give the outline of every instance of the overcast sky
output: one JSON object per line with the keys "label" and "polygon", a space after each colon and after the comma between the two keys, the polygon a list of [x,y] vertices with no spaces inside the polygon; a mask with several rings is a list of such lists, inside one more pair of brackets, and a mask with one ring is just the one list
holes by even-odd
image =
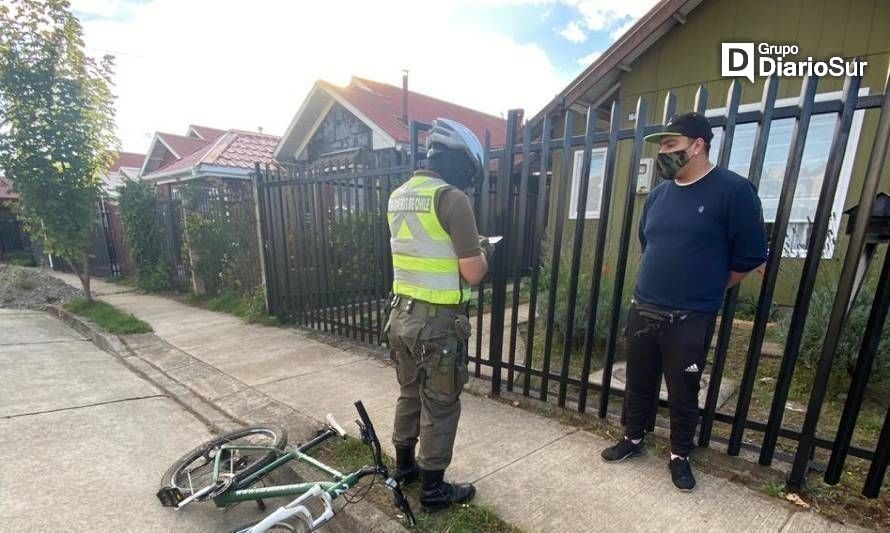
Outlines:
{"label": "overcast sky", "polygon": [[402,69],[410,69],[410,89],[494,114],[504,114],[510,108],[524,108],[530,116],[537,111],[655,4],[657,0],[321,0],[72,0],[72,8],[83,24],[89,55],[116,55],[115,87],[118,133],[125,151],[145,152],[155,130],[183,134],[189,124],[282,133],[317,78],[343,85],[353,74],[400,86]]}

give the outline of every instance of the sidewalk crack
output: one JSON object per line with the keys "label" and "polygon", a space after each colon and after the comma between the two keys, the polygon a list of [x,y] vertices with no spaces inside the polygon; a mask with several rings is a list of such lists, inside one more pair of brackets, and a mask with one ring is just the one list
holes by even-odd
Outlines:
{"label": "sidewalk crack", "polygon": [[573,428],[572,430],[548,442],[547,442],[510,462],[499,467],[473,481],[473,483],[477,483],[494,474],[509,467],[541,450],[554,444],[580,431],[578,428]]}
{"label": "sidewalk crack", "polygon": [[61,408],[14,415],[9,415],[0,417],[7,420],[17,418],[65,411],[82,409],[86,408],[106,405],[125,402],[156,398],[164,398],[167,396],[163,394],[157,394],[145,396],[133,397],[81,405]]}
{"label": "sidewalk crack", "polygon": [[72,339],[58,340],[48,341],[26,342],[0,343],[0,347],[13,346],[45,345],[46,344],[61,344],[75,342],[91,342],[91,340],[86,338],[70,338]]}

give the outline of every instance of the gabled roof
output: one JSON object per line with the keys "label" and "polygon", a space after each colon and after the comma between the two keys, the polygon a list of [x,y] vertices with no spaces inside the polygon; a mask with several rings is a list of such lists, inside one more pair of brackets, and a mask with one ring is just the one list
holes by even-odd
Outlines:
{"label": "gabled roof", "polygon": [[[409,143],[409,125],[402,120],[402,105],[403,91],[400,87],[361,78],[353,77],[347,86],[341,87],[322,80],[317,81],[292,121],[275,152],[276,157],[293,155],[301,149],[312,135],[329,109],[332,101],[339,103],[374,130],[375,139],[387,145],[405,144]],[[486,130],[490,132],[492,145],[503,145],[505,139],[506,121],[502,118],[409,90],[407,102],[409,119],[427,123],[438,117],[453,119],[465,125],[483,141]]]}
{"label": "gabled roof", "polygon": [[[401,117],[403,88],[362,78],[353,77],[351,83],[345,87],[329,86],[337,91],[397,141],[408,142],[409,133],[407,125],[403,123]],[[486,130],[490,131],[493,145],[502,145],[505,137],[506,121],[502,118],[409,90],[408,95],[408,119],[428,123],[439,117],[448,118],[460,122],[472,131],[482,140]]]}
{"label": "gabled roof", "polygon": [[254,168],[255,163],[272,163],[272,153],[280,140],[278,136],[231,129],[212,142],[208,143],[189,154],[143,176],[144,179],[155,180],[166,178],[198,177],[203,171],[211,176],[214,171],[226,170],[225,175],[247,177]]}
{"label": "gabled roof", "polygon": [[13,183],[12,180],[3,176],[0,176],[0,200],[16,200],[19,198],[18,194],[12,191],[13,187]]}
{"label": "gabled roof", "polygon": [[140,170],[140,175],[145,175],[153,173],[161,167],[188,156],[199,149],[208,145],[209,141],[198,138],[167,133],[157,132],[152,140],[147,154]]}
{"label": "gabled roof", "polygon": [[631,63],[665,35],[676,25],[685,23],[685,17],[705,0],[661,0],[638,21],[539,112],[529,122],[534,125],[543,120],[544,116],[554,111],[565,110],[576,104],[587,106],[597,103],[598,99],[609,94],[614,89],[620,78],[621,72],[629,70]]}
{"label": "gabled roof", "polygon": [[198,137],[210,143],[225,134],[227,130],[220,129],[196,125],[189,125],[189,127],[187,135],[191,137]]}
{"label": "gabled roof", "polygon": [[190,154],[212,141],[173,134],[158,132],[157,136],[166,147],[171,150],[174,155],[181,158]]}
{"label": "gabled roof", "polygon": [[111,166],[108,171],[113,172],[120,171],[121,168],[134,168],[138,169],[141,168],[145,159],[146,155],[137,153],[127,152],[119,152],[114,162]]}

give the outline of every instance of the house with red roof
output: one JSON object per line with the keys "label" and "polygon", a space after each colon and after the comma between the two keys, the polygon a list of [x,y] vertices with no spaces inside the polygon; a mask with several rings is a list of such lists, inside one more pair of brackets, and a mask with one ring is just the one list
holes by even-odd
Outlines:
{"label": "house with red roof", "polygon": [[449,118],[464,124],[483,141],[487,130],[490,134],[492,146],[504,144],[506,121],[502,118],[416,92],[407,90],[407,77],[400,87],[361,78],[353,77],[347,86],[341,87],[323,80],[317,81],[303,102],[274,151],[274,159],[284,163],[315,163],[327,160],[349,161],[363,154],[373,153],[379,159],[397,163],[407,159],[409,142],[409,124],[411,120],[428,123],[437,118]]}
{"label": "house with red roof", "polygon": [[141,178],[153,182],[167,192],[177,184],[193,180],[212,178],[218,180],[248,180],[256,162],[267,163],[272,162],[272,154],[279,141],[278,136],[240,130],[225,130],[201,126],[190,125],[185,135],[157,132],[154,137],[138,173]]}
{"label": "house with red roof", "polygon": [[103,182],[102,186],[104,194],[111,198],[117,198],[117,188],[123,184],[125,180],[132,180],[139,179],[139,174],[146,156],[142,154],[130,152],[118,152],[113,163],[103,177]]}

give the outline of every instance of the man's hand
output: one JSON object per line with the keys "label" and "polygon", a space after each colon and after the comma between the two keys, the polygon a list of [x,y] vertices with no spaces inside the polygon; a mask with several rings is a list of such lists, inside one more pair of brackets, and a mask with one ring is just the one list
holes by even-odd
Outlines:
{"label": "man's hand", "polygon": [[731,288],[738,284],[751,273],[747,272],[742,273],[733,271],[730,271],[730,276],[727,285],[727,289]]}
{"label": "man's hand", "polygon": [[479,244],[485,256],[487,262],[490,263],[494,253],[495,245],[489,242],[488,237],[484,236],[479,236]]}

